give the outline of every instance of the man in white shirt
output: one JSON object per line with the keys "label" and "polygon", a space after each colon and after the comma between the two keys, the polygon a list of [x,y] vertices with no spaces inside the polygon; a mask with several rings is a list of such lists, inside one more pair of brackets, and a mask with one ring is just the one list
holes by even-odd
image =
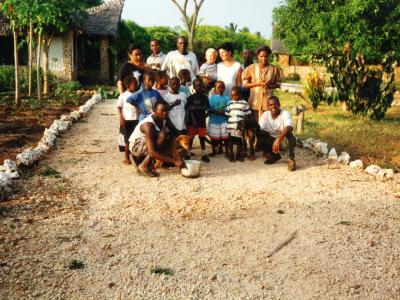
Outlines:
{"label": "man in white shirt", "polygon": [[166,57],[166,56],[161,50],[161,48],[158,40],[153,39],[150,43],[150,46],[152,54],[148,57],[146,63],[148,67],[154,70],[159,71]]}
{"label": "man in white shirt", "polygon": [[271,96],[268,100],[268,110],[263,113],[259,120],[259,124],[261,132],[258,138],[258,144],[260,148],[266,156],[265,164],[272,164],[278,161],[281,157],[279,153],[281,143],[285,137],[289,143],[289,155],[288,168],[291,172],[296,170],[295,157],[294,151],[296,143],[296,139],[293,134],[293,122],[289,112],[280,108],[280,100],[275,96]]}
{"label": "man in white shirt", "polygon": [[161,67],[162,71],[166,70],[170,78],[174,77],[178,77],[178,74],[181,69],[188,69],[191,74],[192,82],[196,78],[196,74],[200,71],[199,70],[197,59],[194,53],[187,50],[188,42],[186,38],[181,35],[177,40],[177,50],[169,52],[166,57]]}

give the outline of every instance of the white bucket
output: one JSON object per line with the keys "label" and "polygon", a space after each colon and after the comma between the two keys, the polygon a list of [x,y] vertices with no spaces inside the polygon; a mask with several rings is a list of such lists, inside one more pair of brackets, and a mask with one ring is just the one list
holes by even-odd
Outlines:
{"label": "white bucket", "polygon": [[191,178],[195,178],[200,176],[200,170],[201,162],[196,160],[185,160],[186,168],[182,168],[181,170],[181,174],[185,177]]}

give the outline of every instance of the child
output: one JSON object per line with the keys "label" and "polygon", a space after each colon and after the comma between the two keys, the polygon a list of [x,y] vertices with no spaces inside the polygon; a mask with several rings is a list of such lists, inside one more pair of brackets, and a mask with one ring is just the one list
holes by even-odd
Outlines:
{"label": "child", "polygon": [[123,86],[125,90],[119,97],[117,104],[118,112],[120,123],[120,137],[122,137],[123,142],[121,141],[119,142],[120,146],[119,147],[121,152],[125,152],[125,158],[122,162],[126,165],[130,165],[132,163],[130,159],[129,142],[129,138],[138,123],[138,116],[137,107],[127,102],[127,98],[131,95],[138,90],[138,81],[131,75],[127,75],[123,80]]}
{"label": "child", "polygon": [[222,144],[225,148],[225,156],[228,157],[228,146],[226,142],[228,138],[227,130],[227,117],[225,114],[225,110],[227,105],[229,101],[228,97],[224,95],[225,85],[223,81],[216,81],[215,86],[215,94],[209,99],[210,105],[210,109],[209,111],[210,115],[208,127],[208,134],[211,139],[212,143],[212,152],[208,155],[213,158],[217,153],[217,146],[219,149],[218,153],[222,153]]}
{"label": "child", "polygon": [[185,93],[179,91],[180,87],[180,81],[178,77],[172,77],[170,80],[169,87],[170,87],[169,91],[165,97],[165,101],[169,104],[169,117],[172,123],[173,123],[177,130],[182,131],[186,131],[185,118],[185,107],[187,98]]}
{"label": "child", "polygon": [[[229,162],[235,162],[235,159],[241,162],[245,161],[242,155],[242,142],[244,126],[247,117],[251,115],[251,112],[248,103],[242,99],[241,87],[237,86],[234,86],[231,91],[231,100],[228,104],[226,110],[226,114],[228,117],[227,127],[227,131],[229,136]],[[233,146],[235,143],[237,146],[237,153],[235,158],[233,151]]]}
{"label": "child", "polygon": [[146,117],[153,113],[153,107],[156,101],[163,99],[158,91],[153,89],[155,81],[153,73],[146,72],[143,77],[143,88],[136,93],[132,94],[127,98],[127,102],[139,108],[139,121],[143,120]]}
{"label": "child", "polygon": [[179,91],[185,93],[188,98],[192,93],[191,75],[189,70],[187,69],[182,69],[178,72],[178,76],[180,80],[181,84]]}
{"label": "child", "polygon": [[212,48],[210,48],[206,50],[205,55],[206,59],[206,63],[202,64],[199,71],[198,76],[202,79],[208,93],[211,89],[212,89],[217,79],[217,68],[216,61],[218,54],[216,50]]}
{"label": "child", "polygon": [[188,134],[190,137],[190,151],[191,151],[193,143],[194,138],[197,134],[199,137],[201,149],[201,160],[205,162],[209,162],[210,161],[205,151],[206,133],[207,135],[206,127],[206,123],[207,111],[210,107],[208,97],[204,93],[203,89],[204,87],[202,81],[199,79],[195,79],[193,82],[193,86],[195,93],[189,96],[187,100],[186,109],[186,117],[188,129]]}
{"label": "child", "polygon": [[165,71],[158,71],[156,74],[156,81],[155,90],[157,90],[164,99],[165,96],[168,92],[168,76]]}

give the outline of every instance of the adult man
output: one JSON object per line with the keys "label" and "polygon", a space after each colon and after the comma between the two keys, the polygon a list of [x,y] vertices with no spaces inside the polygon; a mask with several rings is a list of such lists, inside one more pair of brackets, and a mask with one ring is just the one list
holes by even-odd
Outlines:
{"label": "adult man", "polygon": [[260,148],[266,156],[265,164],[272,164],[278,161],[281,157],[279,153],[281,143],[285,137],[287,138],[289,146],[289,155],[288,168],[291,172],[296,170],[295,157],[294,151],[296,143],[296,139],[293,134],[293,124],[290,113],[280,108],[280,100],[275,96],[268,97],[268,111],[265,111],[261,116],[259,120],[259,124],[261,131],[258,139]]}
{"label": "adult man", "polygon": [[148,57],[146,63],[148,67],[154,70],[159,71],[166,57],[166,56],[161,50],[160,45],[158,40],[153,39],[150,43],[150,46],[152,54]]}
{"label": "adult man", "polygon": [[179,133],[169,120],[168,115],[169,104],[164,100],[157,100],[154,106],[154,113],[139,122],[130,138],[130,142],[132,143],[132,156],[134,157],[134,161],[138,164],[138,174],[149,177],[156,177],[160,175],[154,171],[152,167],[155,159],[165,162],[173,164],[177,167],[180,168],[184,167],[184,161],[180,158],[174,159],[173,157],[164,155],[162,151],[169,141],[167,138],[168,133],[164,130],[167,128],[176,135]]}
{"label": "adult man", "polygon": [[188,69],[191,74],[192,82],[196,77],[197,72],[198,73],[199,69],[197,59],[194,53],[187,50],[188,42],[186,38],[181,35],[177,40],[176,47],[177,45],[177,50],[169,52],[166,57],[161,67],[161,70],[166,70],[170,78],[174,77],[178,77],[178,74],[181,69]]}

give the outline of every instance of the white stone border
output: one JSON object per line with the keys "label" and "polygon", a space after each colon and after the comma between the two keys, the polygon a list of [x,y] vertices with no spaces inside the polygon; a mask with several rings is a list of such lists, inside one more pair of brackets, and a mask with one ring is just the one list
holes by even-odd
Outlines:
{"label": "white stone border", "polygon": [[[328,163],[337,163],[346,165],[350,165],[351,168],[363,170],[364,168],[363,162],[359,158],[358,160],[350,161],[350,156],[347,152],[343,152],[338,156],[335,148],[328,149],[328,143],[318,140],[311,138],[299,142],[303,148],[308,149],[315,153],[317,155],[321,155],[328,159]],[[371,165],[365,168],[365,172],[374,176],[381,181],[390,180],[394,178],[394,169],[383,169],[376,165]]]}
{"label": "white stone border", "polygon": [[1,166],[0,164],[0,200],[6,197],[5,195],[10,192],[13,184],[13,179],[20,179],[19,169],[31,166],[36,162],[43,159],[51,150],[54,146],[57,138],[60,134],[68,130],[72,125],[72,124],[80,119],[91,110],[94,105],[102,100],[101,94],[96,93],[83,105],[77,110],[72,111],[69,115],[67,114],[61,115],[60,119],[56,119],[50,127],[45,129],[43,136],[35,148],[30,147],[16,155],[16,162],[15,162],[7,158]]}

